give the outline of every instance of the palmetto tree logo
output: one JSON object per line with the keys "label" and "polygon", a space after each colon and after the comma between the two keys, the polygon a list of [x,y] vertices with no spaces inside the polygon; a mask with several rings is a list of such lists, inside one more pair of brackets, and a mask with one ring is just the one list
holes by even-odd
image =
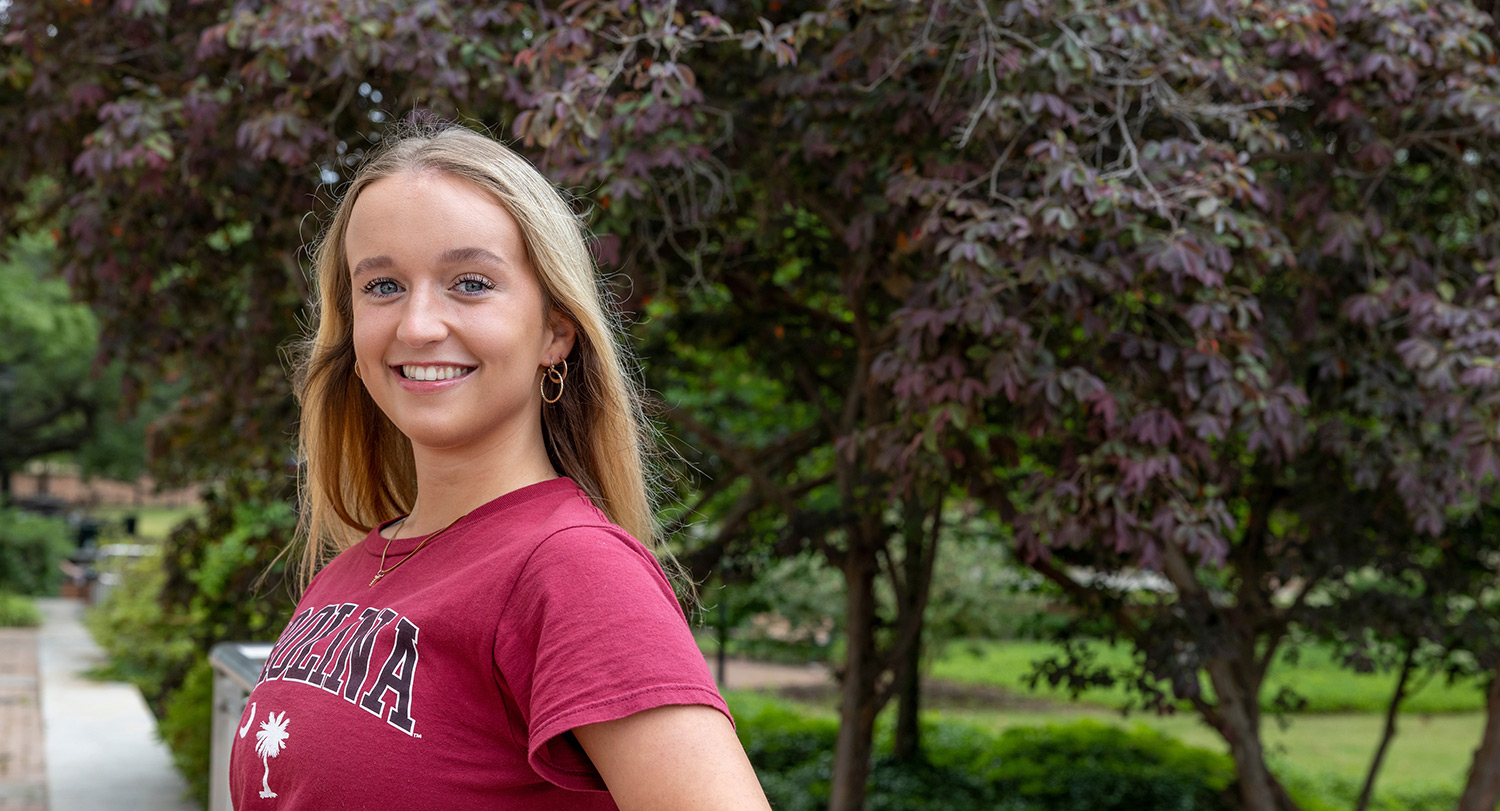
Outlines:
{"label": "palmetto tree logo", "polygon": [[274,798],[278,796],[269,786],[269,759],[277,757],[280,751],[285,748],[288,737],[286,711],[279,714],[271,713],[266,721],[262,722],[256,736],[256,752],[261,756],[265,769],[263,776],[263,787],[260,793],[261,798]]}

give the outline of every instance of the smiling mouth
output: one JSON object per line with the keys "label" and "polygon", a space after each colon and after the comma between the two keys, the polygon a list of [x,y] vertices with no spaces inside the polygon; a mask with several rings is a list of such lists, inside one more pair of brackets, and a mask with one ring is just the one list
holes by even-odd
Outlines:
{"label": "smiling mouth", "polygon": [[437,365],[426,366],[420,365],[403,365],[396,368],[402,377],[409,380],[430,382],[454,379],[465,376],[473,371],[475,367],[465,366]]}

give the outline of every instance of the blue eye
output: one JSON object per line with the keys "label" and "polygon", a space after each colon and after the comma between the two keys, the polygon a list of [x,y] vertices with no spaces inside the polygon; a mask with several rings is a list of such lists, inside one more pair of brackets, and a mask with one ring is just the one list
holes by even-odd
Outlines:
{"label": "blue eye", "polygon": [[400,286],[393,280],[387,278],[373,279],[362,288],[364,293],[380,298],[392,296],[400,292]]}
{"label": "blue eye", "polygon": [[495,287],[494,283],[480,276],[466,276],[460,278],[456,283],[455,287],[462,293],[471,295],[482,293]]}

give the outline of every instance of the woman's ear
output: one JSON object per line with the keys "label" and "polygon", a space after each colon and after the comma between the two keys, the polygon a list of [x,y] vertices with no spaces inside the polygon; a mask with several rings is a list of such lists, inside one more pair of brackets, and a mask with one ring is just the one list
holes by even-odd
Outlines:
{"label": "woman's ear", "polygon": [[577,328],[573,320],[559,309],[554,308],[551,312],[549,323],[552,339],[544,356],[553,359],[553,362],[561,361],[569,356],[573,348],[577,333]]}

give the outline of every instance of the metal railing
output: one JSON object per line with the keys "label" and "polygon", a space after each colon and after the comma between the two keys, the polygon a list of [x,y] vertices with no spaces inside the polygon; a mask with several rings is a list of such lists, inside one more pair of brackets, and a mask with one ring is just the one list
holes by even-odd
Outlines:
{"label": "metal railing", "polygon": [[89,604],[99,605],[119,583],[122,577],[121,570],[133,562],[150,555],[160,554],[160,549],[157,545],[140,544],[112,543],[99,546],[95,551],[88,567],[87,587]]}
{"label": "metal railing", "polygon": [[229,775],[230,753],[250,691],[254,688],[265,660],[274,646],[270,643],[247,643],[223,642],[214,646],[209,656],[214,672],[209,811],[231,811],[232,805],[229,793]]}

